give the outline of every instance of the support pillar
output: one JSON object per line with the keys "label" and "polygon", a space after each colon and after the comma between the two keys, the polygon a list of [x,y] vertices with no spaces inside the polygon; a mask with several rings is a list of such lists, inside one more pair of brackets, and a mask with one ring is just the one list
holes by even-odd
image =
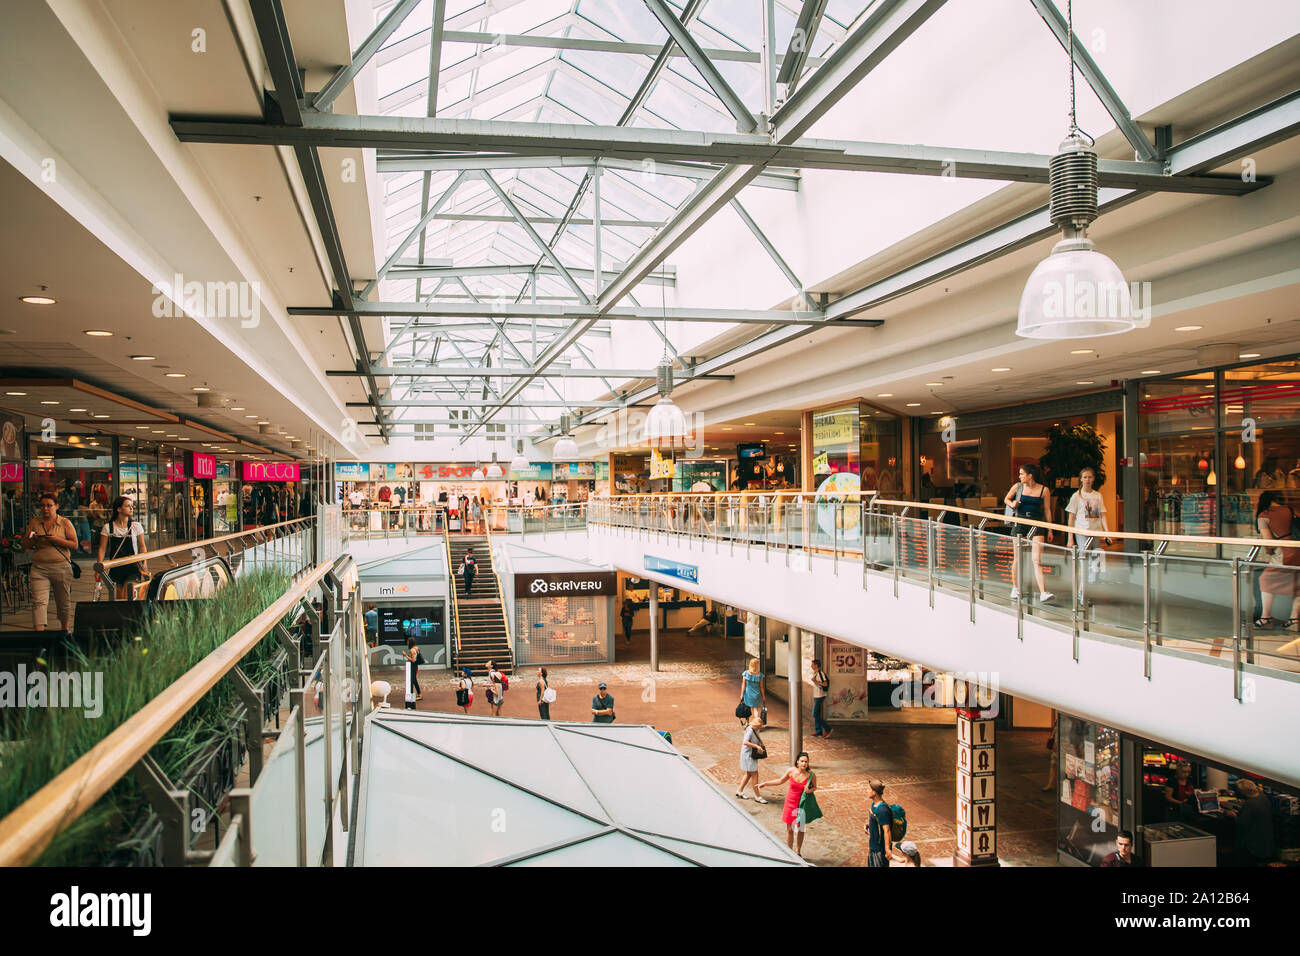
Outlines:
{"label": "support pillar", "polygon": [[658,637],[659,604],[657,583],[650,581],[649,609],[649,624],[650,668],[652,672],[659,672]]}
{"label": "support pillar", "polygon": [[788,656],[787,667],[789,691],[788,698],[789,712],[790,752],[792,765],[802,749],[802,658],[801,654],[802,632],[799,628],[791,627],[787,642],[787,650]]}
{"label": "support pillar", "polygon": [[978,867],[999,865],[996,848],[996,776],[995,721],[993,712],[973,708],[985,703],[974,698],[985,691],[959,679],[953,682],[957,705],[957,851],[953,863],[958,866]]}

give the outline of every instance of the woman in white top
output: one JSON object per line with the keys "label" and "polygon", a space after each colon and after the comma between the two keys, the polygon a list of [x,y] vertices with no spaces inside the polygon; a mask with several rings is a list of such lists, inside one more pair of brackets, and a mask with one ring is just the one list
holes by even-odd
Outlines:
{"label": "woman in white top", "polygon": [[[1095,581],[1104,567],[1104,555],[1097,547],[1097,536],[1093,534],[1083,534],[1084,531],[1109,533],[1106,518],[1106,508],[1101,494],[1093,489],[1096,474],[1092,468],[1085,467],[1079,474],[1080,489],[1073,494],[1066,508],[1066,512],[1073,516],[1072,526],[1079,531],[1069,533],[1069,543],[1072,548],[1078,541],[1078,550],[1089,553],[1089,580]],[[1111,545],[1111,539],[1107,536],[1104,540],[1106,545]]]}
{"label": "woman in white top", "polygon": [[[141,524],[133,520],[133,502],[131,498],[119,495],[113,502],[110,519],[102,526],[98,554],[98,562],[131,557],[145,552],[145,533]],[[131,600],[132,585],[148,576],[141,561],[116,566],[107,570],[105,574],[114,587],[115,600]]]}

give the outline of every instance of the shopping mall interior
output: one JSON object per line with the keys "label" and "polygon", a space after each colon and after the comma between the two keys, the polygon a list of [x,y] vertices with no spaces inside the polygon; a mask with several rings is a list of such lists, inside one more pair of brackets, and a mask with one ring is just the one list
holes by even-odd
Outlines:
{"label": "shopping mall interior", "polygon": [[1165,867],[1300,870],[1300,6],[1263,0],[1242,11],[1203,0],[33,0],[0,7],[0,465],[0,864],[91,867],[668,866],[1055,868]]}

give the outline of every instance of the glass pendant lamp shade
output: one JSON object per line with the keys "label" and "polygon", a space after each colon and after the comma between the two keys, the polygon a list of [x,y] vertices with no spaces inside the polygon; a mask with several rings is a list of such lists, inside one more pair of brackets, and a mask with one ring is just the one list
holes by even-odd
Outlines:
{"label": "glass pendant lamp shade", "polygon": [[530,462],[523,454],[523,444],[522,440],[517,440],[516,445],[516,454],[512,459],[509,467],[512,472],[522,472],[526,470],[530,467]]}
{"label": "glass pendant lamp shade", "polygon": [[1118,266],[1084,237],[1059,241],[1050,255],[1033,270],[1022,293],[1019,307],[1017,333],[1021,337],[1043,339],[1072,339],[1117,334],[1150,325],[1149,309],[1141,315],[1135,313],[1128,286]]}
{"label": "glass pendant lamp shade", "polygon": [[557,461],[566,461],[576,459],[579,455],[578,447],[574,439],[567,435],[563,435],[557,442],[554,448],[552,458]]}
{"label": "glass pendant lamp shade", "polygon": [[504,477],[504,472],[501,466],[498,462],[494,452],[492,460],[485,470],[485,476],[492,479]]}
{"label": "glass pendant lamp shade", "polygon": [[662,396],[647,416],[644,431],[646,442],[653,449],[684,448],[687,431],[685,416],[679,407],[668,396]]}

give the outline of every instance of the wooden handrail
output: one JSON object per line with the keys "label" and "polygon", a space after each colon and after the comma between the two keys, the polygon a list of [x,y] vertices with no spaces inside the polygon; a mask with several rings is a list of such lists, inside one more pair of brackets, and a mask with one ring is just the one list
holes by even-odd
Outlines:
{"label": "wooden handrail", "polygon": [[175,553],[190,552],[195,548],[206,546],[297,524],[314,521],[313,517],[302,517],[216,537],[208,538],[121,558],[100,562],[101,566],[107,569],[127,564],[131,564]]}
{"label": "wooden handrail", "polygon": [[28,865],[35,861],[59,831],[76,820],[129,771],[217,682],[230,672],[334,565],[328,561],[316,567],[275,602],[208,655],[0,822],[0,866]]}
{"label": "wooden handrail", "polygon": [[[768,492],[769,495],[832,498],[872,498],[875,505],[882,507],[915,508],[950,514],[962,514],[983,519],[990,518],[1007,523],[1038,527],[1067,534],[1142,541],[1253,547],[1300,547],[1300,541],[1287,539],[1241,538],[1187,535],[1162,535],[1146,533],[1113,531],[1093,531],[1027,518],[1009,518],[1001,511],[985,511],[950,505],[882,498],[875,492],[850,492],[813,492]],[[631,499],[649,499],[662,502],[668,499],[738,497],[743,493],[680,493],[669,495],[624,495],[606,500],[610,505]],[[765,494],[752,492],[747,495]]]}

